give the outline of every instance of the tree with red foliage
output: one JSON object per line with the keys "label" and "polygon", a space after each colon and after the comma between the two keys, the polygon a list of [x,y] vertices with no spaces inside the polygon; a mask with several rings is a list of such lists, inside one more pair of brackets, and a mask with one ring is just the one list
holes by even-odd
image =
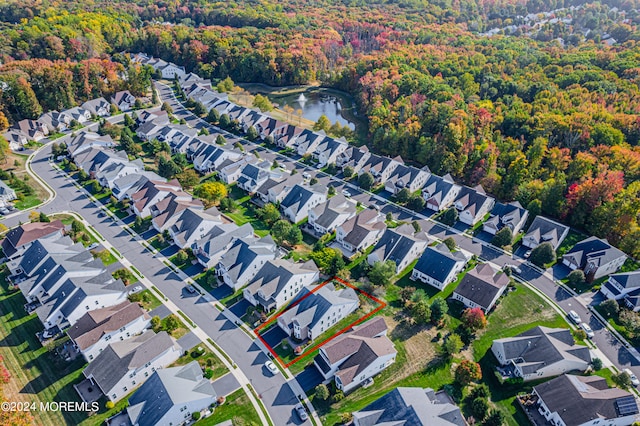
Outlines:
{"label": "tree with red foliage", "polygon": [[487,326],[487,320],[485,315],[482,309],[478,307],[474,308],[468,308],[463,311],[461,319],[464,327],[473,332],[474,332]]}
{"label": "tree with red foliage", "polygon": [[594,210],[603,204],[612,201],[616,195],[624,188],[624,173],[621,171],[613,171],[606,169],[598,174],[595,178],[588,178],[581,182],[576,182],[569,186],[566,198],[566,210],[565,215],[573,225],[582,227],[585,223],[586,219],[591,216]]}
{"label": "tree with red foliage", "polygon": [[463,360],[457,367],[455,371],[455,379],[460,385],[465,386],[469,384],[474,381],[480,380],[482,377],[482,372],[479,364],[468,360]]}

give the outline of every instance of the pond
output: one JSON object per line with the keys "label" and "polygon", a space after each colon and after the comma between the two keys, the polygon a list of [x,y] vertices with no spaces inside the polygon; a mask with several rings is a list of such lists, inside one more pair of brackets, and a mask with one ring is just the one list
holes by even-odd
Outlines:
{"label": "pond", "polygon": [[288,105],[295,110],[302,109],[302,116],[307,119],[316,122],[323,113],[333,123],[337,122],[354,130],[362,124],[362,120],[357,116],[355,101],[349,94],[331,89],[314,87],[310,88],[301,87],[297,88],[284,88],[272,87],[259,84],[244,84],[241,86],[252,94],[259,94],[267,95],[269,99],[281,109]]}

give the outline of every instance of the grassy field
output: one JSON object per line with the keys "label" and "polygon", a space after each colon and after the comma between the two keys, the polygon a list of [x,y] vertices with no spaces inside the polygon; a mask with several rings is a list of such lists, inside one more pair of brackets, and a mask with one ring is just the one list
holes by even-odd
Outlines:
{"label": "grassy field", "polygon": [[210,416],[197,422],[196,425],[201,426],[212,426],[225,421],[231,420],[234,426],[248,425],[260,425],[261,421],[255,409],[243,389],[240,389],[227,396],[225,403],[215,409],[214,413]]}
{"label": "grassy field", "polygon": [[[10,293],[4,285],[6,273],[4,269],[0,274],[0,342],[0,352],[11,375],[11,380],[4,388],[6,399],[10,401],[74,401],[81,402],[73,387],[74,383],[78,382],[82,375],[82,368],[85,364],[84,360],[79,359],[71,363],[66,362],[41,345],[35,334],[43,329],[42,325],[35,314],[27,315],[23,307],[25,300],[19,291]],[[34,413],[36,417],[36,424],[46,426],[57,426],[61,424],[79,424],[88,416],[84,412],[65,412],[46,411]]]}
{"label": "grassy field", "polygon": [[[237,206],[236,210],[233,212],[229,212],[223,213],[232,220],[239,226],[244,224],[250,222],[253,227],[255,232],[258,236],[263,237],[269,234],[269,227],[262,221],[257,219],[257,207],[250,201],[248,195],[239,200],[236,200]],[[233,190],[232,192],[232,199],[233,197]]]}
{"label": "grassy field", "polygon": [[[30,176],[27,172],[25,164],[28,157],[27,155],[22,155],[12,152],[7,155],[6,159],[0,166],[1,169],[9,172],[13,172],[17,179],[22,180],[35,191],[32,195],[25,196],[21,196],[19,200],[16,200],[14,204],[17,209],[25,210],[38,204],[47,198],[47,193],[44,187],[37,181]],[[19,190],[15,192],[19,194]]]}

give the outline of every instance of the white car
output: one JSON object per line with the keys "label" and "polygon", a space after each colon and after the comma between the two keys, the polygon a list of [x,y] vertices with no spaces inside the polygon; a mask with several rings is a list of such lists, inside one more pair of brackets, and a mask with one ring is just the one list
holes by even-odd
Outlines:
{"label": "white car", "polygon": [[42,334],[43,339],[47,339],[51,338],[56,334],[49,330],[44,330]]}
{"label": "white car", "polygon": [[632,371],[628,369],[624,369],[623,372],[629,375],[632,385],[637,387],[638,386],[640,385],[640,381]]}
{"label": "white car", "polygon": [[527,259],[530,257],[532,251],[530,250],[529,250],[524,254],[524,258]]}
{"label": "white car", "polygon": [[344,196],[347,197],[351,197],[351,193],[347,190],[343,190],[341,191]]}
{"label": "white car", "polygon": [[129,290],[129,294],[132,294],[140,292],[142,289],[142,287],[140,286],[136,286]]}
{"label": "white car", "polygon": [[591,339],[594,337],[594,333],[592,329],[591,329],[589,325],[583,322],[583,323],[580,324],[580,326],[585,332],[588,338]]}
{"label": "white car", "polygon": [[569,317],[574,323],[578,325],[582,322],[580,317],[574,310],[570,310],[568,314]]}
{"label": "white car", "polygon": [[306,421],[308,418],[307,412],[301,403],[298,403],[295,407],[295,409],[299,416],[302,421]]}
{"label": "white car", "polygon": [[279,371],[276,365],[272,361],[268,361],[265,363],[265,367],[274,375],[276,375]]}

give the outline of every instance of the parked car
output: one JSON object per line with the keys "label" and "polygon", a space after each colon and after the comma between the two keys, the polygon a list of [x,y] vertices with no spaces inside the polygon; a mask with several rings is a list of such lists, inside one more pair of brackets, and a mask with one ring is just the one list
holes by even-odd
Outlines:
{"label": "parked car", "polygon": [[509,264],[505,264],[504,267],[507,268],[511,269],[511,271],[516,273],[518,274],[522,274],[522,270],[520,268],[515,265]]}
{"label": "parked car", "polygon": [[268,361],[265,363],[265,367],[274,375],[276,375],[279,371],[276,365],[272,361]]}
{"label": "parked car", "polygon": [[629,375],[632,385],[637,387],[638,386],[640,385],[640,381],[632,371],[627,368],[628,369],[624,369],[623,372]]}
{"label": "parked car", "polygon": [[594,333],[592,329],[591,329],[589,325],[583,322],[583,323],[580,324],[580,326],[585,332],[588,338],[591,339],[594,337]]}
{"label": "parked car", "polygon": [[192,285],[188,285],[185,287],[187,291],[188,292],[192,294],[195,294],[197,291]]}
{"label": "parked car", "polygon": [[344,196],[347,197],[351,197],[351,193],[350,192],[346,190],[343,190],[341,191]]}
{"label": "parked car", "polygon": [[298,403],[295,407],[295,409],[298,415],[302,421],[306,421],[308,418],[307,412],[301,403]]}
{"label": "parked car", "polygon": [[95,242],[97,243],[94,243],[87,247],[88,250],[91,250],[99,246],[99,243]]}
{"label": "parked car", "polygon": [[570,310],[568,314],[569,318],[577,325],[578,325],[582,322],[580,317],[574,310]]}
{"label": "parked car", "polygon": [[44,332],[43,330],[42,337],[43,339],[47,339],[51,338],[55,336],[55,334],[53,331],[49,330],[45,330]]}
{"label": "parked car", "polygon": [[138,285],[139,286],[135,286],[127,293],[132,294],[137,293],[141,291],[142,289],[142,287]]}
{"label": "parked car", "polygon": [[525,251],[524,258],[527,259],[530,257],[532,251],[531,250],[528,250],[526,253]]}

